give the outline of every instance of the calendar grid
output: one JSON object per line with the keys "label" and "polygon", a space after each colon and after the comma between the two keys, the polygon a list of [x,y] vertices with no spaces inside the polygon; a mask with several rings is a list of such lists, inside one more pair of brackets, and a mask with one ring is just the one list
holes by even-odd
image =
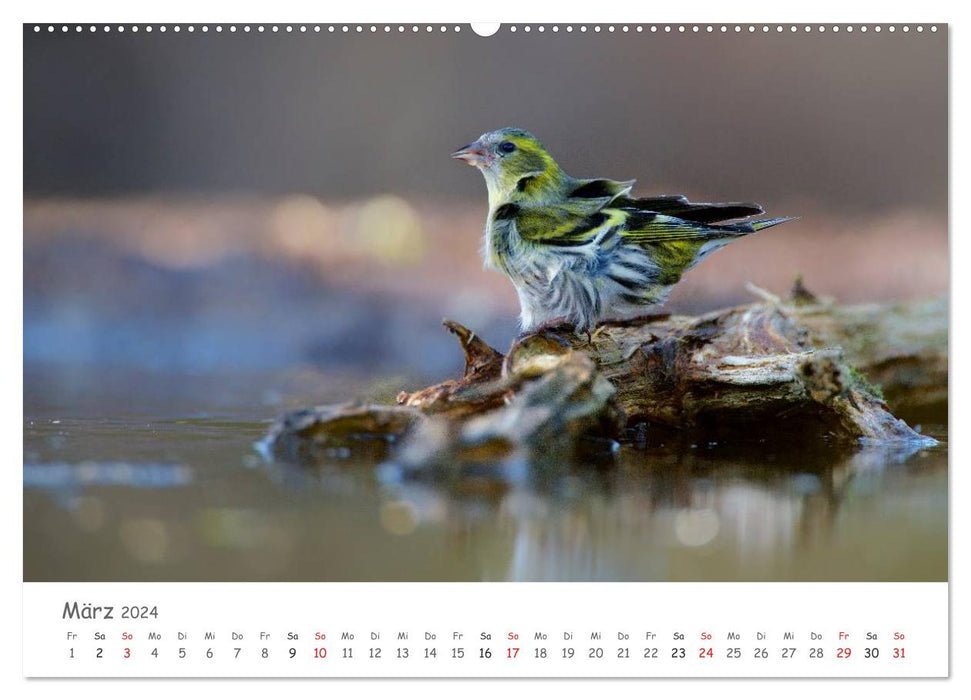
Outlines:
{"label": "calendar grid", "polygon": [[31,677],[659,677],[809,677],[939,677],[947,675],[947,583],[608,584],[256,584],[105,584],[25,583],[24,674]]}

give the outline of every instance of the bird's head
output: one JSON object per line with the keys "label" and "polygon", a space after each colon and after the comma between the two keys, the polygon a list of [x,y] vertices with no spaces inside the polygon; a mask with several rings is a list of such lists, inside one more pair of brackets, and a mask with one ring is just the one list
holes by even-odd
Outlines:
{"label": "bird's head", "polygon": [[489,193],[490,203],[494,205],[526,198],[542,199],[544,194],[559,190],[564,178],[563,172],[539,140],[528,131],[517,128],[503,128],[483,134],[475,141],[453,152],[451,156],[479,169],[485,178]]}

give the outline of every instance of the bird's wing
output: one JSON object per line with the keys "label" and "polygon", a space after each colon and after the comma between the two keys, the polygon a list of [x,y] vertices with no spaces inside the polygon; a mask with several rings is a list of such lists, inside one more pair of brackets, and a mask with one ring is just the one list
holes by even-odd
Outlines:
{"label": "bird's wing", "polygon": [[631,210],[620,210],[625,212],[624,226],[619,233],[624,241],[643,245],[657,243],[683,241],[699,241],[731,238],[750,234],[792,220],[792,216],[722,224],[711,224],[688,220],[651,211]]}
{"label": "bird's wing", "polygon": [[498,208],[493,215],[495,222],[511,221],[520,237],[528,242],[559,246],[581,246],[595,240],[601,233],[624,222],[626,214],[618,209],[605,209],[599,199],[565,201],[559,204],[532,207],[513,204],[506,204]]}
{"label": "bird's wing", "polygon": [[572,189],[568,192],[567,197],[571,199],[605,200],[609,202],[619,197],[627,197],[636,182],[635,180],[619,181],[603,178],[596,179],[582,179],[576,180]]}
{"label": "bird's wing", "polygon": [[[625,242],[642,244],[683,241],[693,241],[730,238],[755,232],[791,220],[787,217],[731,223],[714,223],[764,212],[757,204],[737,203],[714,204],[708,203],[692,203],[681,195],[633,200],[621,194],[616,197],[569,197],[559,204],[530,207],[509,203],[498,208],[493,217],[498,221],[511,220],[520,236],[530,242],[561,246],[580,246],[591,242],[614,227]],[[596,180],[588,183],[611,183],[629,188],[632,183],[620,183],[616,181]],[[597,190],[590,189],[589,194],[598,194]]]}
{"label": "bird's wing", "polygon": [[644,198],[634,198],[629,196],[636,180],[620,181],[604,178],[575,180],[575,186],[567,193],[568,200],[588,200],[600,206],[608,205],[629,210],[658,213],[697,223],[714,223],[752,216],[764,213],[763,207],[756,203],[737,202],[715,203],[699,203],[691,202],[683,195],[666,195]]}
{"label": "bird's wing", "polygon": [[765,212],[759,204],[739,202],[715,203],[692,203],[684,195],[669,195],[650,198],[632,198],[625,196],[615,199],[611,204],[633,213],[642,212],[650,212],[675,217],[687,221],[705,224],[714,223],[757,215]]}

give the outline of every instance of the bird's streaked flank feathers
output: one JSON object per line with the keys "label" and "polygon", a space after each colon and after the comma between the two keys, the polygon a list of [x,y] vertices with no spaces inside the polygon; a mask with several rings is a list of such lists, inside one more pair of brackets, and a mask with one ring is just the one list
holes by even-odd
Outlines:
{"label": "bird's streaked flank feathers", "polygon": [[452,155],[478,167],[485,177],[489,195],[490,212],[486,225],[484,253],[486,264],[508,275],[516,288],[522,308],[521,321],[524,331],[547,322],[566,322],[587,331],[603,320],[618,320],[643,314],[646,306],[662,302],[682,275],[709,253],[742,236],[789,221],[789,217],[734,221],[764,213],[755,203],[693,203],[681,195],[639,198],[629,196],[636,181],[574,178],[564,173],[538,140],[525,130],[505,128],[487,134]]}

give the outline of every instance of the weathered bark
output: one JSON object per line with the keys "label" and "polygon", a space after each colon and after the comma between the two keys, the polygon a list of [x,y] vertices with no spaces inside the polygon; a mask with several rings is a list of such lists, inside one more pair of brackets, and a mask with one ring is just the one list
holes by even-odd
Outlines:
{"label": "weathered bark", "polygon": [[521,462],[569,456],[598,438],[623,441],[632,427],[677,431],[698,440],[765,439],[933,443],[893,416],[883,396],[865,374],[883,383],[885,392],[914,407],[946,401],[946,304],[929,303],[883,307],[842,307],[817,299],[798,284],[786,302],[756,289],[766,301],[694,317],[656,316],[600,326],[591,336],[574,334],[569,328],[545,329],[517,340],[504,356],[461,325],[447,320],[444,325],[457,336],[466,359],[464,377],[398,396],[398,407],[369,406],[326,407],[289,414],[276,424],[264,444],[278,456],[305,459],[333,450],[365,445],[376,456],[386,456],[389,440],[404,439],[393,452],[394,461],[404,469],[454,473],[480,468],[508,468]]}
{"label": "weathered bark", "polygon": [[890,407],[898,414],[946,416],[948,395],[948,301],[942,298],[889,305],[871,304],[837,306],[831,299],[820,299],[805,290],[798,279],[788,302],[778,302],[809,331],[811,341],[815,347],[840,347],[849,363],[880,388]]}

